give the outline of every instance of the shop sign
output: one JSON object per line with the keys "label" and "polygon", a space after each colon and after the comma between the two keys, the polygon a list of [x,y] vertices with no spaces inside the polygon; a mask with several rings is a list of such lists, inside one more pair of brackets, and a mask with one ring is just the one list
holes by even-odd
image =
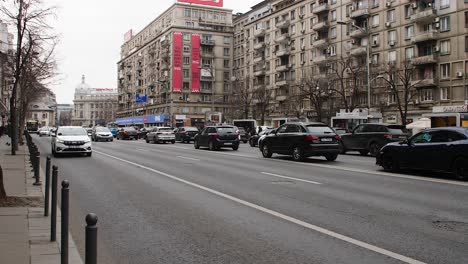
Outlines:
{"label": "shop sign", "polygon": [[175,118],[177,120],[185,120],[186,119],[186,115],[176,115]]}
{"label": "shop sign", "polygon": [[468,106],[466,105],[455,105],[451,106],[434,106],[433,109],[433,113],[453,113],[468,112]]}

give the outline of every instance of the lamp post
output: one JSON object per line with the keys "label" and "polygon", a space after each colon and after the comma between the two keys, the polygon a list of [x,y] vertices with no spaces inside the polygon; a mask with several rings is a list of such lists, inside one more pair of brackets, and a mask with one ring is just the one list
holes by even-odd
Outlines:
{"label": "lamp post", "polygon": [[[354,24],[351,24],[351,26],[357,29],[366,34],[367,38],[366,55],[366,59],[367,79],[367,107],[369,112],[370,112],[371,104],[371,91],[370,64],[370,34],[369,23],[369,19],[367,19],[367,27],[365,28],[358,26]],[[342,25],[347,25],[347,23],[343,21],[337,21],[337,24]]]}

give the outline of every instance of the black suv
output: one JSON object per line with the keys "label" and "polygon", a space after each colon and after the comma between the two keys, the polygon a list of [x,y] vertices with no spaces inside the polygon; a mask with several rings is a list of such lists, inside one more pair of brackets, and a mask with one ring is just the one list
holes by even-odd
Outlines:
{"label": "black suv", "polygon": [[201,147],[207,147],[211,150],[218,150],[222,147],[228,147],[234,150],[238,150],[240,142],[239,139],[239,134],[236,132],[237,128],[233,126],[207,126],[198,134],[194,138],[194,145],[195,149],[199,149]]}
{"label": "black suv", "polygon": [[373,123],[366,124],[362,124],[356,127],[351,133],[343,134],[341,136],[343,146],[342,153],[353,150],[359,151],[361,155],[366,155],[370,152],[371,156],[376,156],[381,148],[388,143],[402,141],[406,140],[409,134],[404,126],[398,125],[381,124]]}
{"label": "black suv", "polygon": [[314,122],[308,123],[287,123],[282,125],[274,132],[265,137],[262,142],[262,148],[261,149],[263,157],[270,158],[273,153],[291,155],[295,161],[301,161],[310,156],[325,156],[326,160],[333,161],[336,159],[341,150],[339,143],[339,136],[328,126],[322,123]]}

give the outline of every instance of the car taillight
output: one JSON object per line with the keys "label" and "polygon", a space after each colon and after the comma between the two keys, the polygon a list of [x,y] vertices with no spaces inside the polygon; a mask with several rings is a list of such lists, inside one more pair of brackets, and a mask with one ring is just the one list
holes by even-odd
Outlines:
{"label": "car taillight", "polygon": [[315,136],[313,136],[307,135],[309,136],[305,136],[305,140],[310,141],[319,140],[319,137]]}
{"label": "car taillight", "polygon": [[125,134],[127,134],[127,131],[122,132]]}
{"label": "car taillight", "polygon": [[338,135],[336,135],[335,138],[337,141],[341,140],[341,137]]}
{"label": "car taillight", "polygon": [[219,137],[219,134],[213,134],[213,138],[216,139],[220,138]]}
{"label": "car taillight", "polygon": [[386,134],[385,133],[384,138],[389,139],[393,138],[392,137],[392,135],[390,134]]}

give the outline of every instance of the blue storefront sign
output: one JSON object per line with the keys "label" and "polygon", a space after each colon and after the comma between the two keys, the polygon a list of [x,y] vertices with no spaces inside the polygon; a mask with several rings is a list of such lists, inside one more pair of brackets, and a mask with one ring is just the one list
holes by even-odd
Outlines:
{"label": "blue storefront sign", "polygon": [[116,123],[121,126],[124,125],[131,125],[144,124],[159,123],[163,123],[167,120],[164,115],[150,115],[148,116],[139,116],[122,118],[116,119]]}

